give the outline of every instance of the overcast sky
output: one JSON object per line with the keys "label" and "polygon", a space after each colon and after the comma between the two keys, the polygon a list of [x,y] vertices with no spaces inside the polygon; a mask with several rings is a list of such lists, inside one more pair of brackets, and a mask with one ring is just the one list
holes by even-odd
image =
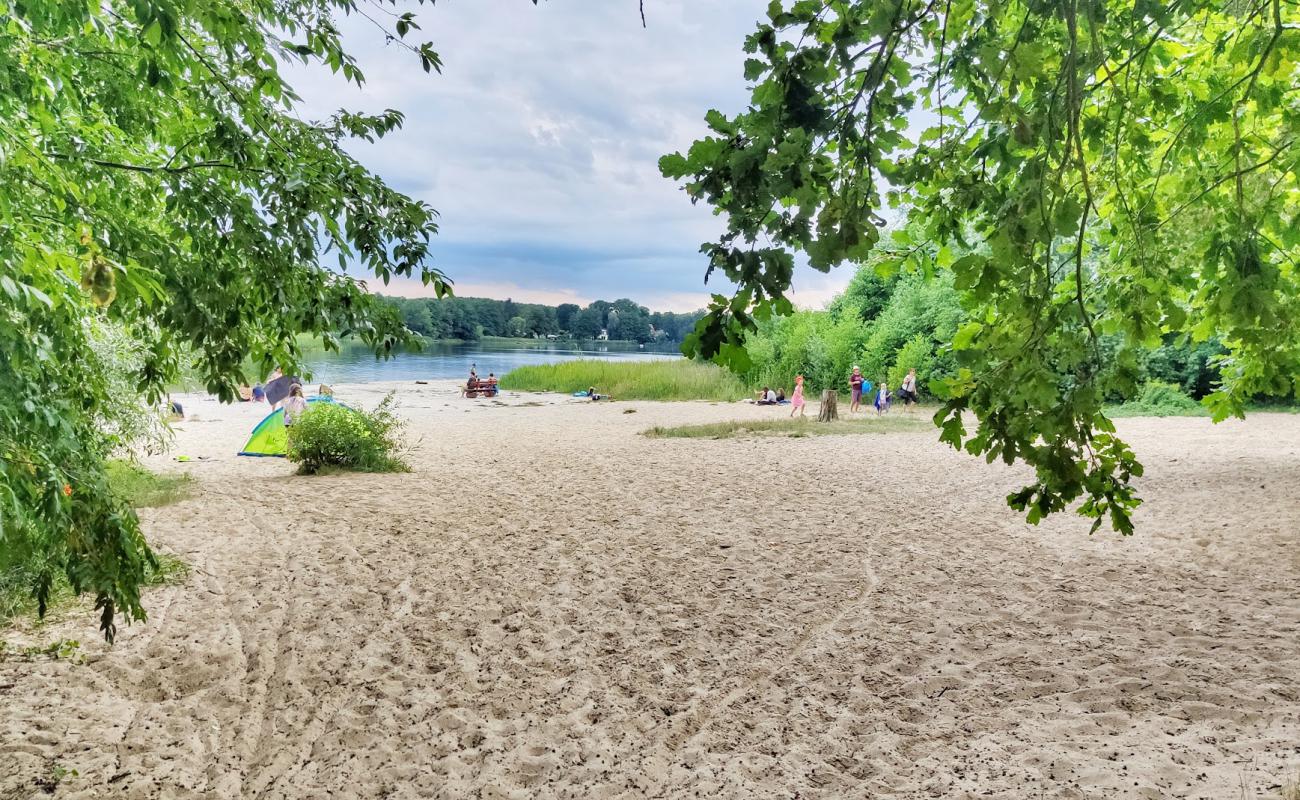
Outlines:
{"label": "overcast sky", "polygon": [[[391,184],[439,209],[441,230],[433,245],[434,260],[455,282],[456,294],[550,303],[629,297],[654,310],[688,311],[704,306],[711,289],[730,293],[726,285],[703,284],[705,263],[697,248],[722,228],[706,206],[693,207],[680,188],[658,174],[657,161],[662,154],[683,149],[704,133],[703,115],[711,107],[733,114],[745,105],[742,41],[766,10],[767,0],[647,0],[647,28],[642,29],[636,0],[548,0],[535,7],[526,0],[440,0],[435,7],[410,5],[423,29],[407,38],[432,41],[444,60],[443,73],[425,74],[412,54],[388,44],[370,22],[352,17],[345,26],[346,40],[369,79],[361,91],[323,69],[297,70],[291,79],[306,102],[306,116],[319,119],[340,106],[369,112],[395,107],[407,115],[405,128],[373,145],[358,143],[349,150]],[[803,267],[796,275],[794,301],[804,307],[820,307],[849,280],[848,268],[826,276]],[[418,297],[427,293],[416,281],[393,282],[384,292]]]}

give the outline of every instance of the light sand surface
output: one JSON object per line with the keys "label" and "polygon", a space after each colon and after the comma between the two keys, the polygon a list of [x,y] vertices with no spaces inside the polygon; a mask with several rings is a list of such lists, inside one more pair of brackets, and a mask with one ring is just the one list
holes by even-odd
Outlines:
{"label": "light sand surface", "polygon": [[[190,398],[173,453],[209,460],[151,462],[198,478],[195,498],[143,514],[150,540],[195,566],[188,582],[148,593],[149,621],[124,628],[115,647],[98,642],[89,612],[36,631],[36,639],[80,638],[87,661],[0,662],[0,798],[35,796],[55,765],[73,771],[53,791],[60,798],[423,798],[1275,798],[1300,771],[1300,416],[1262,415],[1213,427],[1206,419],[1122,420],[1119,426],[1147,466],[1138,536],[1087,535],[1087,521],[1063,515],[1033,529],[1003,504],[1025,475],[942,447],[933,431],[832,437],[653,441],[638,434],[649,426],[777,415],[784,411],[713,403],[587,403],[553,395],[464,401],[447,384],[401,385],[399,397],[415,444],[412,474],[298,477],[286,461],[234,456],[266,406],[222,406]],[[339,387],[340,400],[373,405],[384,386]]]}

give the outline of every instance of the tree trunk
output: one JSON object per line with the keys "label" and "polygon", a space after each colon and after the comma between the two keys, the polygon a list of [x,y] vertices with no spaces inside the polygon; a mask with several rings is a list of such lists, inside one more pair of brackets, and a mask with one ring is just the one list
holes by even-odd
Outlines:
{"label": "tree trunk", "polygon": [[824,390],[821,397],[821,402],[818,417],[819,422],[826,422],[833,421],[838,419],[837,406],[837,392],[834,390]]}

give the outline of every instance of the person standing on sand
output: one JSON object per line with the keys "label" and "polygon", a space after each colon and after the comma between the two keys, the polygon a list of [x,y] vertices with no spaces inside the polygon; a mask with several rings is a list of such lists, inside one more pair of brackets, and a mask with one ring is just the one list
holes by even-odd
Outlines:
{"label": "person standing on sand", "polygon": [[308,407],[300,384],[296,384],[291,387],[289,396],[284,402],[284,424],[286,428],[290,427],[299,420]]}
{"label": "person standing on sand", "polygon": [[916,390],[916,372],[915,368],[910,368],[901,385],[899,394],[905,403],[905,409],[910,411],[913,405],[917,404],[918,398]]}
{"label": "person standing on sand", "polygon": [[889,409],[889,393],[887,381],[882,380],[874,403],[878,416],[887,413]]}
{"label": "person standing on sand", "polygon": [[798,375],[795,380],[795,387],[791,397],[792,411],[790,416],[793,418],[797,413],[802,418],[805,414],[804,385],[804,376]]}
{"label": "person standing on sand", "polygon": [[860,370],[860,366],[853,366],[851,375],[849,381],[851,392],[851,398],[850,413],[855,413],[859,410],[863,388],[864,379]]}

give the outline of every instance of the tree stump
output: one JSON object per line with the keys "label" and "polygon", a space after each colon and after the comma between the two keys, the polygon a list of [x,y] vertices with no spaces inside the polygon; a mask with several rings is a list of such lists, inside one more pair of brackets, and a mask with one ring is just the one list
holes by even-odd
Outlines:
{"label": "tree stump", "polygon": [[818,417],[819,422],[826,422],[833,421],[838,419],[837,406],[837,392],[834,390],[823,390],[821,397],[821,402]]}

